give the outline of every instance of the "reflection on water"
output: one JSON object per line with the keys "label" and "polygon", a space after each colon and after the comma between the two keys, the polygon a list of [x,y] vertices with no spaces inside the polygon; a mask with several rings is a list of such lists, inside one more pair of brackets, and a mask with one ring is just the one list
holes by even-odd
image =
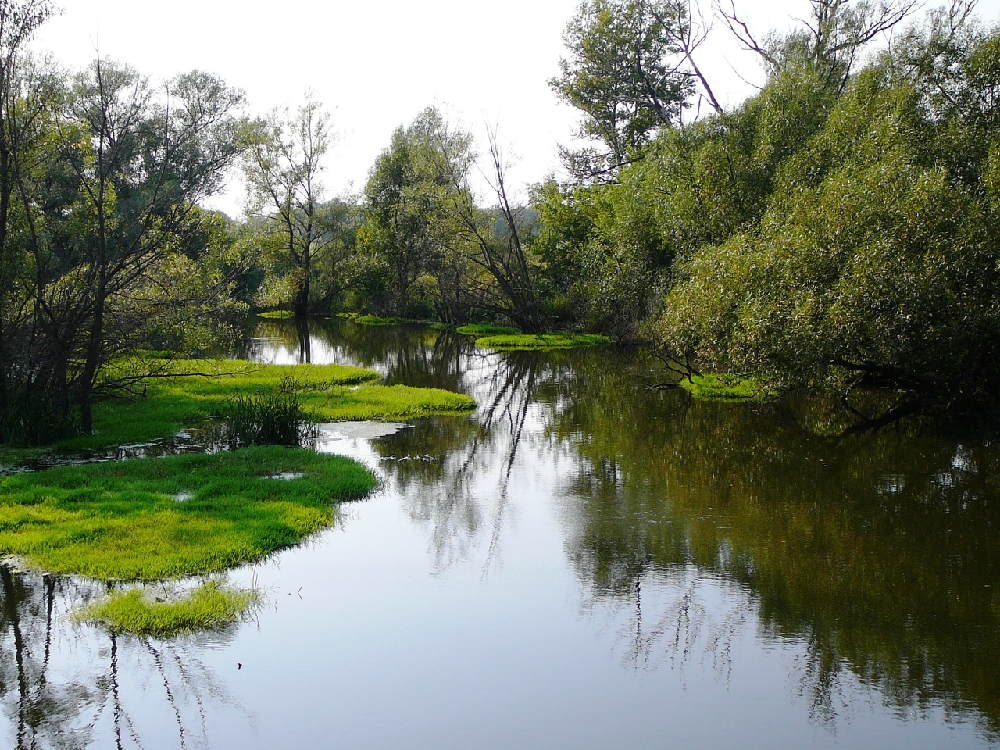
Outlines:
{"label": "reflection on water", "polygon": [[641,352],[601,351],[499,354],[475,350],[469,338],[422,328],[368,328],[336,319],[324,322],[263,321],[242,355],[275,362],[339,362],[375,368],[391,383],[444,387],[473,394],[480,407],[473,416],[425,419],[407,425],[320,425],[317,449],[357,456],[383,475],[383,489],[375,499],[345,508],[339,528],[233,578],[259,577],[271,597],[258,622],[222,635],[168,643],[111,637],[92,627],[71,625],[65,613],[94,590],[78,582],[4,572],[0,687],[9,735],[17,747],[277,747],[392,747],[662,747],[674,740],[683,747],[866,746],[892,747],[989,746],[1000,741],[1000,449],[984,435],[943,433],[910,423],[872,432],[821,437],[801,425],[838,423],[836,411],[805,399],[773,407],[693,403],[683,391],[649,389],[664,376]]}

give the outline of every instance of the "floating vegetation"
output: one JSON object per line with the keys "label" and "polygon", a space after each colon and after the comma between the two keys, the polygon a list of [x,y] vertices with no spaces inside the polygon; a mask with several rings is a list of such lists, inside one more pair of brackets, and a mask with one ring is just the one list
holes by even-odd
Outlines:
{"label": "floating vegetation", "polygon": [[611,340],[605,336],[593,334],[507,334],[486,336],[476,340],[476,347],[505,351],[518,350],[544,350],[599,346],[610,344]]}
{"label": "floating vegetation", "polygon": [[252,590],[229,588],[217,581],[212,580],[180,595],[168,592],[165,598],[157,596],[156,591],[140,588],[114,592],[110,596],[75,613],[75,620],[103,625],[114,632],[163,638],[194,631],[217,630],[245,618],[260,603],[260,595]]}
{"label": "floating vegetation", "polygon": [[689,380],[686,376],[680,383],[681,387],[688,391],[695,399],[710,401],[737,402],[765,402],[773,400],[777,396],[767,389],[756,379],[736,374],[724,374],[715,374],[695,375]]}
{"label": "floating vegetation", "polygon": [[281,320],[294,318],[294,314],[292,311],[284,310],[276,310],[274,311],[257,312],[257,317],[275,320]]}

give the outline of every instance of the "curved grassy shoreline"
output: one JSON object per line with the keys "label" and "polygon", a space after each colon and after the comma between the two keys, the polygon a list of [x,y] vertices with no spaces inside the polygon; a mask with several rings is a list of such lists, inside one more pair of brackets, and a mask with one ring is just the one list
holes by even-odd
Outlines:
{"label": "curved grassy shoreline", "polygon": [[333,504],[363,497],[377,485],[371,471],[349,458],[284,447],[260,447],[219,454],[196,454],[62,467],[0,478],[0,556],[18,556],[30,566],[61,574],[77,574],[100,580],[157,580],[223,571],[293,545],[333,522]]}

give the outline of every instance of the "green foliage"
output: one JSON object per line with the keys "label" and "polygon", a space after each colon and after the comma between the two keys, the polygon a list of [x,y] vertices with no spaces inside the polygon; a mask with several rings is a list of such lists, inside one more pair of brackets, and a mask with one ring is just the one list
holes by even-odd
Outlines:
{"label": "green foliage", "polygon": [[188,455],[64,467],[0,478],[0,554],[21,556],[30,564],[57,573],[82,575],[103,580],[149,580],[220,571],[264,556],[294,543],[332,522],[332,503],[364,496],[377,482],[368,470],[348,458],[321,455],[309,450],[263,447],[211,455]]}
{"label": "green foliage", "polygon": [[90,605],[74,614],[77,620],[103,625],[113,632],[160,638],[168,638],[182,633],[221,629],[245,617],[260,601],[259,593],[249,590],[232,590],[211,579],[180,598],[167,600],[156,596],[154,591],[137,588],[115,592],[106,599]]}
{"label": "green foliage", "polygon": [[675,35],[688,19],[679,4],[664,2],[636,2],[632,0],[585,0],[567,25],[564,37],[570,59],[560,59],[561,74],[549,83],[560,99],[583,112],[584,118],[580,131],[582,137],[600,141],[606,152],[585,151],[569,157],[571,167],[580,177],[591,178],[615,170],[640,153],[654,129],[674,122],[678,118],[684,101],[692,88],[690,79],[667,60],[680,52]]}
{"label": "green foliage", "polygon": [[294,318],[294,314],[292,311],[284,310],[278,310],[274,311],[257,312],[257,316],[265,319],[280,320]]}
{"label": "green foliage", "polygon": [[557,334],[517,334],[495,335],[483,337],[476,340],[476,347],[503,351],[564,349],[608,345],[611,340],[605,336],[593,334]]}

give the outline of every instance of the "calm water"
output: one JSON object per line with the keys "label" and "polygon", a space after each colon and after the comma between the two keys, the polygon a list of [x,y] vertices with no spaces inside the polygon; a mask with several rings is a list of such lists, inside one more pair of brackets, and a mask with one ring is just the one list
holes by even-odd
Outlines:
{"label": "calm water", "polygon": [[649,389],[663,377],[640,353],[596,351],[499,355],[475,351],[466,338],[419,329],[371,329],[335,320],[299,330],[291,323],[263,323],[244,353],[269,362],[341,362],[377,368],[392,383],[439,386],[471,393],[481,406],[472,417],[428,419],[403,427],[325,425],[319,449],[358,457],[384,478],[384,490],[365,502],[343,506],[337,526],[300,547],[228,576],[232,582],[264,588],[268,602],[255,621],[222,633],[165,641],[113,638],[96,628],[71,624],[66,613],[103,589],[87,582],[1,572],[0,653],[1,747],[282,748],[923,748],[1000,746],[1000,448],[981,437],[921,433],[910,427],[836,438],[839,415],[806,400],[779,408],[692,403],[682,391]]}

